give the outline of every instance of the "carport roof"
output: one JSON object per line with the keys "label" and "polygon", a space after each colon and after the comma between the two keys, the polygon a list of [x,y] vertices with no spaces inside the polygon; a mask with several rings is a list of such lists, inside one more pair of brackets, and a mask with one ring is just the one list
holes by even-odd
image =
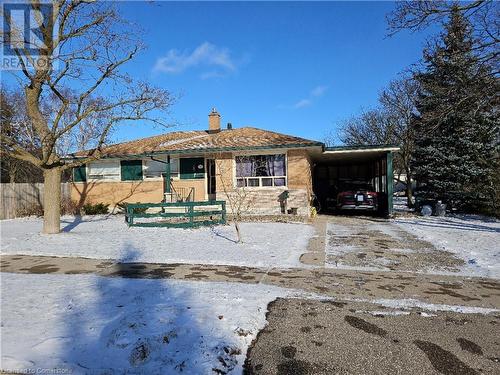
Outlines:
{"label": "carport roof", "polygon": [[314,162],[319,163],[358,163],[370,161],[381,157],[389,152],[399,151],[400,147],[396,145],[379,144],[377,145],[368,145],[346,146],[341,146],[325,147],[322,153],[315,152],[311,155]]}
{"label": "carport roof", "polygon": [[336,153],[357,152],[380,152],[393,151],[397,151],[401,148],[399,146],[392,144],[376,144],[372,145],[368,145],[342,146],[337,146],[325,147],[325,153]]}

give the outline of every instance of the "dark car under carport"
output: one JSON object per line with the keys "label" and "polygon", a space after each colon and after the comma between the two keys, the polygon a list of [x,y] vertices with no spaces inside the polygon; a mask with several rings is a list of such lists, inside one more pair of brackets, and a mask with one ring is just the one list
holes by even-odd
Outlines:
{"label": "dark car under carport", "polygon": [[392,215],[393,209],[393,153],[399,150],[398,146],[390,145],[369,145],[365,146],[344,146],[326,147],[322,153],[316,153],[311,155],[313,166],[313,191],[323,211],[327,208],[327,198],[336,197],[342,186],[354,181],[370,184],[379,197],[377,213],[382,216]]}

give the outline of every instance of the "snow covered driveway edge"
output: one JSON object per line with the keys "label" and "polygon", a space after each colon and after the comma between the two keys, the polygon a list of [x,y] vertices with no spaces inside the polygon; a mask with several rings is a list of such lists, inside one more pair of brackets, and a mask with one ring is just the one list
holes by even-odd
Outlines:
{"label": "snow covered driveway edge", "polygon": [[229,283],[110,278],[88,275],[26,275],[1,273],[2,284],[1,368],[5,370],[40,368],[70,369],[72,373],[88,373],[103,372],[113,374],[130,373],[212,373],[215,369],[225,373],[241,374],[248,346],[266,324],[265,315],[269,303],[279,297],[287,296],[290,291],[274,286]]}
{"label": "snow covered driveway edge", "polygon": [[234,228],[228,225],[190,229],[126,227],[123,216],[107,216],[85,217],[81,220],[74,217],[64,217],[62,223],[63,233],[55,235],[41,235],[42,219],[38,218],[17,219],[0,222],[1,232],[1,253],[6,254],[13,254],[81,257],[99,259],[111,259],[123,262],[213,264],[260,267],[265,268],[272,267],[291,268],[304,266],[299,260],[300,256],[307,251],[308,242],[315,232],[312,225],[268,222],[260,222],[240,223],[244,244],[235,243],[236,238]]}
{"label": "snow covered driveway edge", "polygon": [[466,262],[462,274],[469,276],[473,276],[500,279],[500,220],[473,215],[457,215],[444,217],[426,217],[416,216],[393,219],[392,223],[423,240],[430,242],[438,249],[449,251]]}

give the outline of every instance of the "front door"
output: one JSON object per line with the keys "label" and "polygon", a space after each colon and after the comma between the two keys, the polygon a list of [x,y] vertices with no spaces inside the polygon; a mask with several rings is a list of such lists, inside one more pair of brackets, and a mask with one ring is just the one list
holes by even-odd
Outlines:
{"label": "front door", "polygon": [[213,159],[207,159],[207,187],[208,199],[211,200],[215,200],[216,198],[216,169],[215,160]]}

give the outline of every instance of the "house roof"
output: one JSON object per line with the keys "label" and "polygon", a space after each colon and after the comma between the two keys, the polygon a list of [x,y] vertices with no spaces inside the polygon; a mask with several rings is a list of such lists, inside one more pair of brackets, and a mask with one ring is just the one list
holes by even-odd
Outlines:
{"label": "house roof", "polygon": [[[179,131],[112,145],[104,147],[102,151],[103,157],[113,157],[165,153],[209,152],[220,151],[278,148],[289,148],[323,146],[321,142],[306,139],[251,127],[242,127],[215,132],[203,131]],[[83,151],[72,155],[78,157],[83,157],[89,154],[91,151]]]}

